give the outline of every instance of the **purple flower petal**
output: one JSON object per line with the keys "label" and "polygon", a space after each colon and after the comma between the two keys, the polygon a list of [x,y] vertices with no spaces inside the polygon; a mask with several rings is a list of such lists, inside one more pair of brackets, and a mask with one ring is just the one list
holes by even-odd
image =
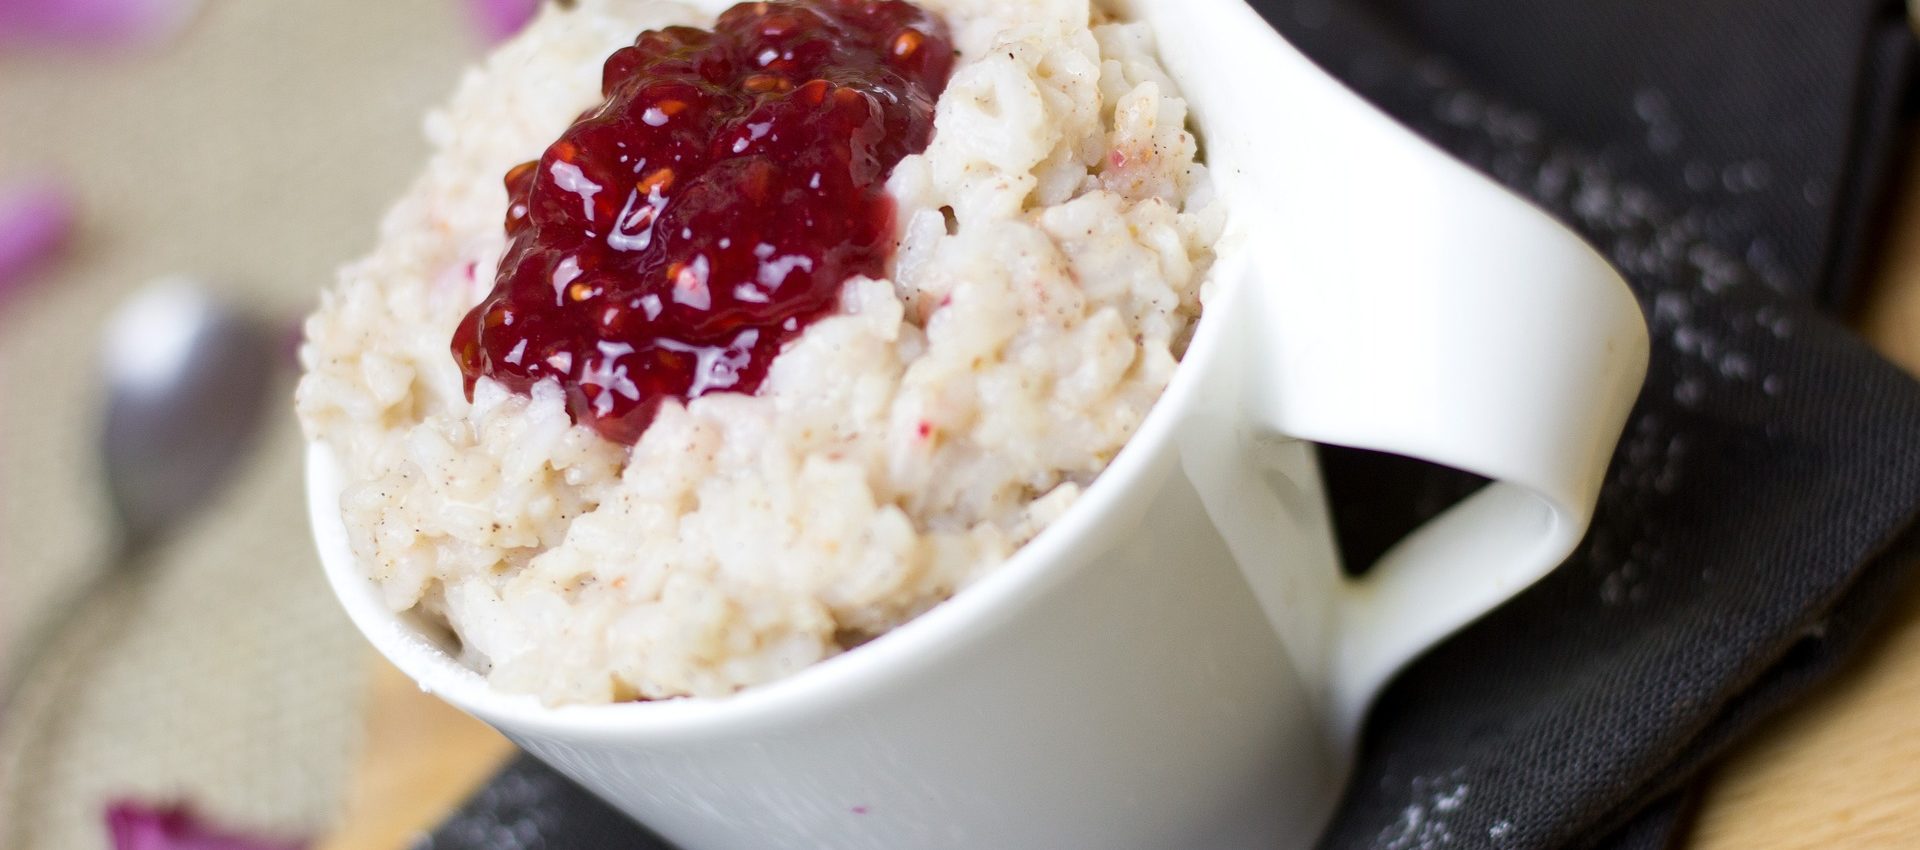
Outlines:
{"label": "purple flower petal", "polygon": [[490,41],[496,43],[509,38],[520,31],[533,18],[541,0],[467,0],[468,9],[482,35]]}
{"label": "purple flower petal", "polygon": [[106,44],[123,46],[158,43],[179,31],[197,7],[199,0],[0,0],[0,46],[39,44],[74,45]]}
{"label": "purple flower petal", "polygon": [[121,800],[109,806],[105,818],[115,850],[304,850],[305,842],[286,842],[244,838],[208,827],[183,806],[156,808]]}
{"label": "purple flower petal", "polygon": [[305,343],[305,316],[295,316],[285,320],[281,332],[281,354],[286,364],[298,372],[299,368],[299,350]]}
{"label": "purple flower petal", "polygon": [[10,295],[40,263],[64,244],[74,224],[74,205],[68,192],[55,180],[42,178],[0,188],[0,300]]}

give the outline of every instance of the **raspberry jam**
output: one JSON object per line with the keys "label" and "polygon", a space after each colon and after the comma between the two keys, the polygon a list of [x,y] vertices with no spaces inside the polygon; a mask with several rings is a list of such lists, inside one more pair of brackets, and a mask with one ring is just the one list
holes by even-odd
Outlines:
{"label": "raspberry jam", "polygon": [[893,208],[883,183],[901,158],[924,149],[932,134],[934,104],[954,61],[945,25],[911,4],[890,0],[741,3],[720,16],[712,32],[686,27],[649,31],[607,59],[602,80],[606,103],[581,117],[539,158],[507,173],[509,242],[492,292],[461,321],[451,343],[469,393],[483,374],[520,393],[551,376],[564,387],[572,416],[613,441],[636,442],[663,399],[756,390],[783,343],[834,306],[842,282],[853,275],[881,276],[894,246]]}

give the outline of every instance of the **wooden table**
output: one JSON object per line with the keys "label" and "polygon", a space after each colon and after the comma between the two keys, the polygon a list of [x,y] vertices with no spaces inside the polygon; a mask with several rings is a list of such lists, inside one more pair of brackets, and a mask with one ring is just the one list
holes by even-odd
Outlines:
{"label": "wooden table", "polygon": [[[1717,769],[1686,847],[1696,850],[1762,850],[1920,848],[1920,585],[1900,599],[1884,630],[1855,663],[1811,698],[1770,723]],[[418,690],[383,661],[374,676],[366,751],[341,832],[321,844],[317,850],[401,850],[418,833],[434,824],[511,754],[512,746],[489,729]],[[1872,293],[1857,323],[1878,350],[1920,376],[1920,144],[1914,144]]]}

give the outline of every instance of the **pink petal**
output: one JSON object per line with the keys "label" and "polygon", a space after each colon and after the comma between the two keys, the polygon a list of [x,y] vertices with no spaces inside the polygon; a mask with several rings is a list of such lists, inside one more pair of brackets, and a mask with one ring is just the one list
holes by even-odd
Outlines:
{"label": "pink petal", "polygon": [[518,33],[533,18],[541,0],[466,0],[469,12],[482,35],[491,42],[498,43]]}
{"label": "pink petal", "polygon": [[64,244],[74,225],[75,212],[70,194],[55,180],[42,178],[0,188],[0,298],[5,298],[27,279],[35,268]]}
{"label": "pink petal", "polygon": [[286,366],[296,372],[300,371],[299,354],[300,348],[306,343],[304,315],[286,318],[282,327],[280,352]]}
{"label": "pink petal", "polygon": [[0,46],[39,44],[75,45],[94,44],[128,45],[157,43],[178,32],[198,5],[198,0],[0,0]]}
{"label": "pink petal", "polygon": [[305,842],[284,842],[245,838],[218,831],[205,825],[183,806],[156,808],[121,800],[110,805],[105,817],[115,850],[304,850]]}

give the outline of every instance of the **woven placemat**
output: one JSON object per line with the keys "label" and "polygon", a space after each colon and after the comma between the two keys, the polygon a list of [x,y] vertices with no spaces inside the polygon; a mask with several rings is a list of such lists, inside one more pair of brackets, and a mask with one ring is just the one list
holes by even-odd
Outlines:
{"label": "woven placemat", "polygon": [[[70,183],[80,201],[80,230],[66,255],[0,310],[0,640],[16,639],[51,603],[103,565],[109,529],[94,456],[98,401],[92,351],[104,314],[130,290],[162,274],[196,273],[267,320],[291,326],[338,264],[368,249],[378,217],[424,156],[419,116],[451,88],[459,68],[480,50],[458,4],[449,0],[399,0],[385,3],[206,3],[179,39],[145,52],[0,52],[0,181],[52,171]],[[38,675],[0,731],[0,766],[11,762],[28,793],[0,842],[7,850],[87,850],[108,846],[101,816],[108,798],[188,802],[207,817],[239,830],[291,837],[318,833],[336,818],[357,746],[368,654],[327,590],[312,554],[302,504],[289,365],[280,407],[231,489],[200,519],[157,551],[142,582],[121,587],[68,632],[74,637]]]}

